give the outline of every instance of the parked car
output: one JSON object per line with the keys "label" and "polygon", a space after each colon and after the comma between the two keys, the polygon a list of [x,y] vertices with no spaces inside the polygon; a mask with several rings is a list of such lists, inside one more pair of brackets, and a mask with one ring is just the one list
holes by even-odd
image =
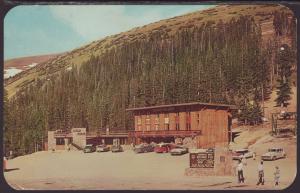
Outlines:
{"label": "parked car", "polygon": [[213,148],[209,148],[205,150],[207,151],[206,152],[210,153],[214,153],[215,149]]}
{"label": "parked car", "polygon": [[114,152],[123,152],[123,147],[120,145],[114,145],[111,147],[111,151]]}
{"label": "parked car", "polygon": [[95,145],[91,144],[89,144],[85,146],[83,150],[84,153],[91,153],[96,151],[96,149]]}
{"label": "parked car", "polygon": [[188,153],[188,148],[183,146],[177,146],[170,150],[171,155],[182,155]]}
{"label": "parked car", "polygon": [[171,152],[169,151],[175,147],[176,146],[170,143],[159,143],[161,144],[157,144],[154,149],[155,152],[158,153],[166,153]]}
{"label": "parked car", "polygon": [[231,157],[235,160],[242,159],[244,155],[246,159],[247,158],[252,158],[253,156],[253,152],[248,150],[249,149],[241,149],[233,151],[233,156]]}
{"label": "parked car", "polygon": [[154,151],[154,147],[152,145],[145,143],[141,143],[143,144],[136,145],[134,148],[134,152],[137,153],[138,153],[153,152]]}
{"label": "parked car", "polygon": [[284,148],[271,148],[267,150],[269,151],[265,153],[261,156],[262,161],[263,160],[274,160],[282,158],[286,158],[286,154],[284,150],[282,149]]}
{"label": "parked car", "polygon": [[97,145],[96,147],[96,151],[99,152],[106,152],[110,150],[110,148],[104,144],[100,144],[102,145]]}

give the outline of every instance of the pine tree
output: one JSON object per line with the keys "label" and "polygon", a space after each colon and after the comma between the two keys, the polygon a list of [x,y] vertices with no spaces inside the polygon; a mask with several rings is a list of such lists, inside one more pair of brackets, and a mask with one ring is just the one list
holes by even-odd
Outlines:
{"label": "pine tree", "polygon": [[291,67],[291,63],[293,59],[291,56],[292,56],[292,53],[288,45],[282,45],[278,58],[279,72],[277,91],[277,97],[275,100],[277,106],[287,107],[289,105],[288,101],[292,98],[290,97],[291,91],[290,85]]}
{"label": "pine tree", "polygon": [[291,99],[290,94],[292,93],[291,90],[291,89],[288,82],[286,82],[282,79],[278,79],[278,86],[276,87],[277,89],[277,99],[276,97],[275,101],[277,105],[277,106],[286,107],[290,104],[287,102]]}

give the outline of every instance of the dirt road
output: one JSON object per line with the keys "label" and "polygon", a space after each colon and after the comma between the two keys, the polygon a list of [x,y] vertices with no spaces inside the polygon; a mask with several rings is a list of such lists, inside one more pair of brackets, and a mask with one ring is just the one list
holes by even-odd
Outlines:
{"label": "dirt road", "polygon": [[279,166],[282,174],[281,183],[279,189],[289,186],[294,179],[296,168],[295,156],[290,156],[286,159],[279,160],[271,162],[265,162],[266,182],[265,186],[255,186],[257,176],[256,169],[258,161],[249,160],[245,169],[246,184],[238,184],[235,176],[229,177],[190,177],[184,176],[184,172],[185,168],[189,167],[189,159],[188,154],[181,156],[172,156],[169,154],[162,154],[152,153],[136,154],[130,150],[120,153],[112,153],[110,152],[85,154],[78,151],[62,152],[40,152],[29,155],[18,157],[8,161],[8,168],[11,171],[5,172],[5,177],[8,183],[16,189],[43,189],[47,190],[64,189],[137,189],[148,190],[171,189],[187,190],[200,189],[274,189],[273,182],[273,172],[275,165]]}

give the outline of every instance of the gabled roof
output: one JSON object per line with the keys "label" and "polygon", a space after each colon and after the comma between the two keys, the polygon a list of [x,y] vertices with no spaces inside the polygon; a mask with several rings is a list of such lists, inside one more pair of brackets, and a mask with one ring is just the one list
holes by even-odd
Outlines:
{"label": "gabled roof", "polygon": [[145,110],[156,109],[160,109],[172,107],[176,107],[189,106],[197,106],[195,105],[203,106],[207,106],[222,107],[226,107],[230,109],[236,109],[238,108],[234,105],[221,104],[213,103],[203,103],[197,102],[194,102],[190,103],[185,103],[177,104],[163,105],[151,106],[145,107],[129,108],[125,110],[128,111],[134,111]]}

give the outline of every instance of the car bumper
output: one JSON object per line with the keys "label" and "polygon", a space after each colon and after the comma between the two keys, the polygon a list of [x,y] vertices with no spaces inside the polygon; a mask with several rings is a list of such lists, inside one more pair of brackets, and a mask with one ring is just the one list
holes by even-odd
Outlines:
{"label": "car bumper", "polygon": [[182,155],[186,153],[184,152],[170,152],[172,156],[173,155]]}
{"label": "car bumper", "polygon": [[264,160],[273,160],[273,158],[268,156],[262,156],[261,159]]}

